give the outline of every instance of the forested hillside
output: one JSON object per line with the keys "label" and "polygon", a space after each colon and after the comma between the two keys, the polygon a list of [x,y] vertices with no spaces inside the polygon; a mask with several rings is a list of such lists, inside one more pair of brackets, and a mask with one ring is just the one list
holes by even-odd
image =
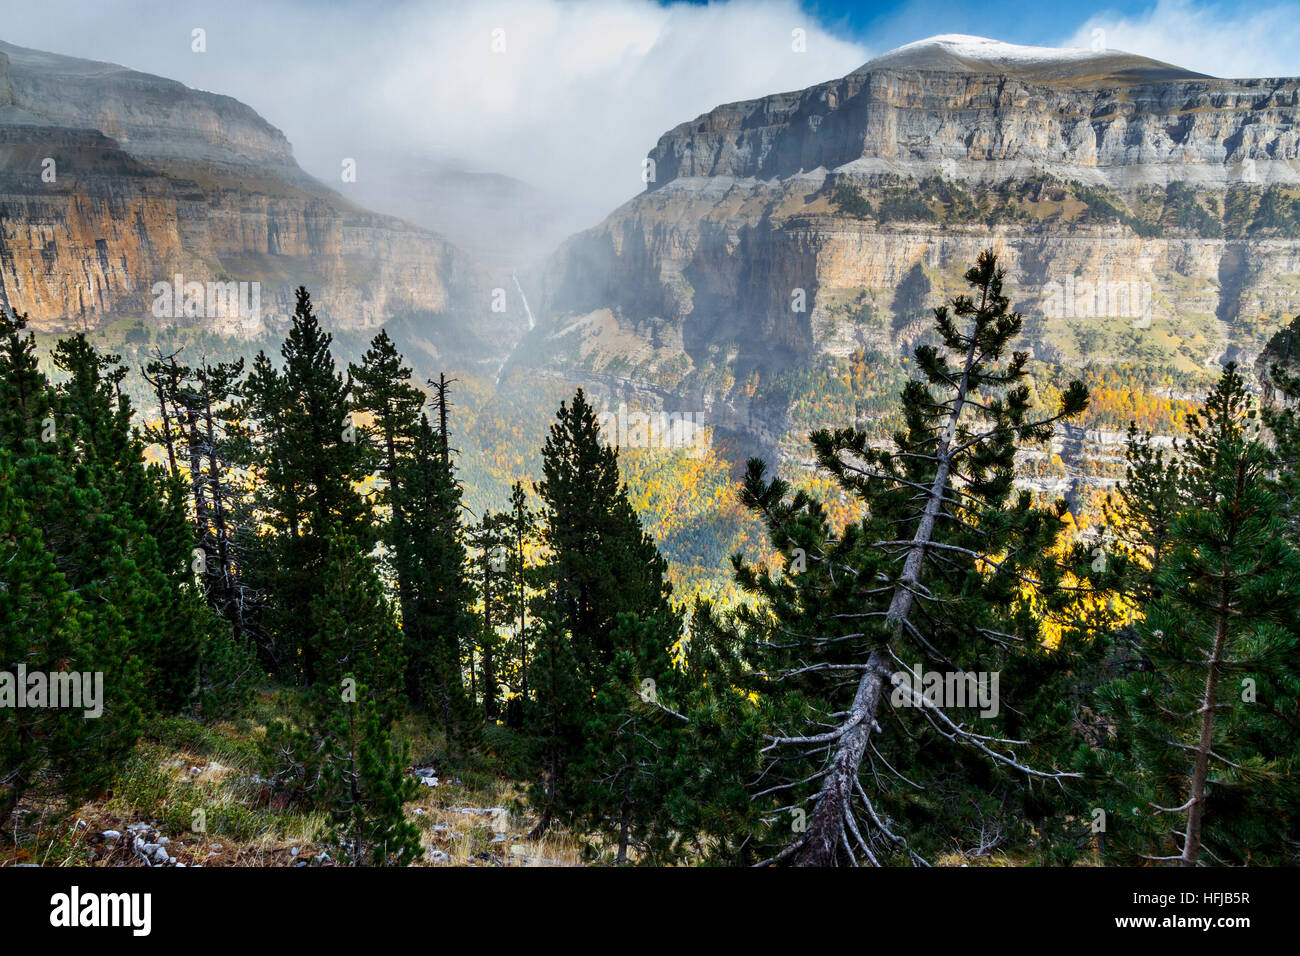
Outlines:
{"label": "forested hillside", "polygon": [[[795,424],[808,411],[802,456],[735,467],[722,438],[678,448],[626,443],[592,393],[563,384],[494,388],[469,373],[414,376],[398,333],[344,341],[324,330],[304,287],[283,337],[242,347],[125,327],[112,345],[82,334],[38,340],[21,314],[0,315],[0,643],[0,857],[15,861],[157,865],[648,864],[652,865],[1295,864],[1300,843],[1300,513],[1300,388],[1286,331],[1275,336],[1254,383],[1230,362],[1207,389],[1162,377],[1140,396],[1114,366],[1077,377],[1030,357],[995,254],[986,250],[965,274],[965,289],[929,313],[901,370],[861,352],[819,377],[787,382]],[[1125,432],[1123,459],[1103,463],[1111,480],[1061,498],[1055,447],[1101,428]]]}

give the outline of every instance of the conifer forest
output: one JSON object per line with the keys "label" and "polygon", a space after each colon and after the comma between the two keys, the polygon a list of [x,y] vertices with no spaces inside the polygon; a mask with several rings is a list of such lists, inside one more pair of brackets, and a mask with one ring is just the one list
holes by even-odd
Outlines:
{"label": "conifer forest", "polygon": [[[1252,20],[1203,1],[1052,8],[994,0],[961,11],[905,2],[602,0],[183,3],[149,14],[130,0],[51,0],[52,8],[0,17],[0,878],[0,923],[163,937],[194,931],[185,893],[232,899],[270,918],[295,869],[330,871],[345,883],[303,883],[301,904],[351,925],[360,899],[457,901],[463,869],[614,871],[608,893],[638,870],[903,867],[922,883],[839,877],[873,907],[951,898],[953,925],[1011,910],[1057,935],[1137,927],[1237,931],[1284,912],[1272,870],[1300,865],[1300,84],[1294,0],[1278,0]],[[215,870],[208,883],[146,870]]]}

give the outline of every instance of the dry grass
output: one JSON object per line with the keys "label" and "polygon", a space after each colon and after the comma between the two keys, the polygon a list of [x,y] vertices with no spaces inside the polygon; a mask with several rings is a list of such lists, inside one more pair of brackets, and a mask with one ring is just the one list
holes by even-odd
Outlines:
{"label": "dry grass", "polygon": [[422,844],[426,846],[426,865],[583,866],[582,842],[565,832],[554,827],[537,840],[528,840],[528,834],[537,820],[527,812],[525,796],[515,782],[502,779],[467,786],[458,778],[440,779],[437,787],[423,787],[420,799],[407,806],[407,815],[420,829]]}
{"label": "dry grass", "polygon": [[[133,849],[135,827],[149,843],[167,837],[167,854],[186,866],[258,866],[333,865],[328,815],[279,802],[261,778],[258,744],[265,731],[264,719],[206,727],[192,721],[168,720],[155,724],[136,746],[107,792],[70,809],[52,794],[30,794],[13,818],[9,841],[0,842],[0,865],[148,866]],[[438,786],[421,785],[418,798],[405,807],[407,816],[417,827],[427,855],[417,866],[583,866],[583,841],[557,828],[535,841],[527,838],[537,819],[528,810],[525,788],[501,773],[502,758],[488,746],[465,769],[439,774]],[[439,741],[417,720],[397,728],[415,754],[437,754]],[[264,718],[285,706],[275,694],[260,700]],[[510,742],[501,728],[489,728],[489,737]]]}

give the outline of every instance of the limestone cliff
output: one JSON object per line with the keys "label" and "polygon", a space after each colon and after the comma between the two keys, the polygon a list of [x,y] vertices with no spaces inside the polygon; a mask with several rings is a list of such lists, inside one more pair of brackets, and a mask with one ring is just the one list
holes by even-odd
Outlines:
{"label": "limestone cliff", "polygon": [[[403,221],[364,210],[306,175],[295,163],[289,143],[282,134],[241,102],[117,66],[54,55],[0,43],[0,305],[29,313],[36,328],[97,327],[123,317],[153,317],[156,282],[260,282],[260,317],[209,313],[185,318],[231,334],[252,333],[291,310],[293,287],[307,284],[323,320],[341,328],[368,328],[394,318],[437,315],[440,321],[473,325],[481,320],[464,306],[483,281],[466,257],[437,235]],[[463,339],[476,337],[488,352],[501,349],[500,330],[459,329]]]}
{"label": "limestone cliff", "polygon": [[722,106],[665,134],[651,153],[657,184],[698,176],[786,178],[803,170],[849,168],[855,174],[895,172],[1002,180],[1035,171],[1118,187],[1189,180],[1222,183],[1240,181],[1244,163],[1259,182],[1300,183],[1299,79],[1221,80],[1124,53],[1024,48],[969,37],[941,37],[906,46],[874,60],[844,78],[799,92]]}
{"label": "limestone cliff", "polygon": [[[1278,330],[1260,353],[1255,364],[1255,373],[1261,389],[1263,404],[1273,407],[1295,406],[1297,399],[1290,382],[1300,381],[1300,315],[1285,328]],[[1278,376],[1281,376],[1283,388],[1279,388]]]}
{"label": "limestone cliff", "polygon": [[624,391],[657,387],[680,407],[705,406],[761,447],[790,425],[780,400],[757,409],[766,383],[794,370],[865,351],[903,359],[924,329],[925,309],[964,289],[960,278],[982,247],[997,247],[1036,358],[1059,366],[1124,363],[1194,376],[1232,358],[1250,362],[1269,335],[1300,310],[1300,80],[1219,80],[1127,54],[1019,48],[971,37],[939,37],[886,54],[844,78],[798,92],[722,106],[665,134],[649,155],[654,181],[596,228],[571,239],[553,259],[532,361],[577,377],[599,374]]}

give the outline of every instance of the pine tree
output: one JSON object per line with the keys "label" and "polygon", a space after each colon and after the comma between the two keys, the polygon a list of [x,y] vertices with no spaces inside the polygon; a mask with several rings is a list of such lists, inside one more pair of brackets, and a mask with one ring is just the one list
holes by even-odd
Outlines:
{"label": "pine tree", "polygon": [[505,559],[503,590],[513,636],[507,679],[511,689],[511,696],[507,706],[507,723],[518,730],[522,725],[524,709],[529,698],[529,653],[530,645],[528,608],[533,591],[531,580],[534,574],[528,557],[537,532],[535,517],[528,504],[527,495],[521,482],[516,482],[511,489],[511,506],[504,519]]}
{"label": "pine tree", "polygon": [[211,364],[205,361],[196,369],[194,389],[195,412],[199,425],[196,431],[202,468],[201,481],[211,503],[208,526],[201,531],[200,542],[206,553],[206,592],[209,602],[230,623],[236,644],[242,647],[259,603],[257,595],[253,594],[244,574],[243,556],[251,546],[255,518],[251,498],[244,487],[233,475],[239,452],[237,403],[242,393],[243,358],[232,362]]}
{"label": "pine tree", "polygon": [[371,558],[362,552],[358,541],[337,528],[328,540],[328,550],[318,591],[310,606],[310,621],[318,656],[315,672],[317,683],[331,689],[339,687],[347,676],[370,687],[376,714],[386,723],[394,719],[405,702],[402,692],[402,677],[405,667],[401,632],[385,597],[383,588]]}
{"label": "pine tree", "polygon": [[508,616],[510,605],[507,590],[509,584],[507,560],[511,543],[509,539],[508,515],[487,511],[470,534],[475,553],[475,579],[481,616],[477,642],[482,662],[482,696],[484,717],[491,722],[500,716],[500,686],[509,666],[503,656],[504,646],[499,630],[509,624]]}
{"label": "pine tree", "polygon": [[719,620],[720,615],[710,603],[698,598],[691,611],[687,637],[668,684],[674,709],[688,718],[675,741],[673,783],[666,797],[666,810],[682,849],[701,862],[729,865],[753,863],[752,846],[765,832],[757,801],[752,800],[749,785],[762,771],[762,735],[771,722],[765,698],[746,689],[754,681],[738,630]]}
{"label": "pine tree", "polygon": [[230,625],[231,636],[207,639],[201,678],[209,712],[214,706],[227,711],[239,698],[218,702],[227,695],[219,685],[253,669],[246,636],[255,623],[257,602],[244,579],[241,556],[248,546],[255,520],[249,494],[231,475],[238,454],[235,402],[239,394],[244,360],[214,364],[204,361],[196,369],[176,362],[177,353],[159,354],[141,372],[151,386],[159,409],[159,423],[144,425],[144,434],[167,452],[169,475],[176,486],[183,488],[197,546],[190,561],[205,600]]}
{"label": "pine tree", "polygon": [[7,712],[0,740],[6,768],[0,798],[8,808],[37,780],[54,780],[70,798],[107,779],[113,760],[133,746],[143,711],[184,712],[203,699],[202,668],[226,650],[229,634],[198,598],[189,564],[195,543],[179,486],[143,462],[141,441],[130,426],[132,408],[119,389],[123,374],[115,356],[99,355],[81,335],[57,344],[54,362],[66,378],[55,389],[40,371],[25,316],[0,315],[0,522],[0,549],[6,551],[0,573],[0,639],[5,669],[83,675],[101,680],[104,693],[98,717],[55,708]]}
{"label": "pine tree", "polygon": [[455,478],[447,437],[450,382],[442,375],[436,389],[437,430],[422,413],[424,394],[411,384],[411,374],[386,331],[374,338],[360,365],[350,366],[357,409],[373,416],[363,433],[378,453],[378,470],[385,483],[381,501],[390,511],[383,538],[392,549],[394,573],[402,615],[407,663],[405,681],[410,700],[418,707],[432,711],[446,730],[451,751],[469,749],[477,741],[478,723],[462,687],[462,654],[468,644],[472,664],[473,645],[460,487]]}
{"label": "pine tree", "polygon": [[368,552],[377,539],[369,504],[356,489],[372,470],[373,456],[352,422],[348,384],[338,371],[330,350],[331,336],[321,329],[305,288],[299,288],[291,329],[281,349],[283,368],[275,368],[265,353],[258,353],[246,382],[242,412],[246,453],[258,476],[258,505],[270,527],[250,573],[275,600],[267,615],[270,634],[269,657],[284,674],[296,674],[307,684],[315,682],[320,653],[308,626],[310,606],[319,592],[319,579],[332,529],[356,538],[361,550]]}
{"label": "pine tree", "polygon": [[[1028,780],[1064,780],[1070,775],[1027,765],[1026,742],[1052,728],[1039,717],[1000,701],[1038,693],[1033,682],[1068,663],[1043,645],[1025,591],[1052,597],[1062,571],[1044,558],[1058,543],[1065,504],[1040,509],[1012,484],[1019,443],[1046,441],[1056,421],[1078,414],[1088,402],[1084,386],[1073,382],[1053,415],[1033,419],[1023,353],[1004,354],[1023,321],[1009,310],[995,256],[986,251],[965,277],[975,293],[934,310],[940,345],[919,345],[915,359],[922,376],[903,389],[904,427],[888,450],[876,449],[858,429],[815,432],[812,441],[818,465],[863,504],[864,518],[838,532],[822,505],[802,491],[791,497],[787,482],[767,479],[763,463],[751,460],[742,497],[768,524],[771,543],[783,556],[784,574],[736,559],[737,581],[764,601],[738,616],[753,649],[750,691],[763,697],[771,723],[764,739],[765,766],[753,791],[767,825],[768,862],[819,865],[919,861],[957,843],[980,855],[1011,838],[1026,839]],[[922,678],[937,673],[965,698],[950,700]],[[954,708],[977,703],[980,732]]]}
{"label": "pine tree", "polygon": [[402,525],[405,513],[397,505],[401,497],[401,481],[414,443],[425,398],[423,393],[411,383],[411,372],[386,331],[381,331],[372,341],[360,364],[349,366],[356,409],[371,416],[371,422],[362,429],[365,438],[378,454],[377,471],[382,483],[379,503],[388,511],[382,534],[383,543],[393,551],[393,572],[397,584],[398,598],[404,613],[408,612],[411,599],[411,582],[405,578],[407,565],[397,550],[405,546],[408,536]]}
{"label": "pine tree", "polygon": [[583,758],[585,718],[590,707],[591,689],[583,683],[572,643],[549,602],[540,602],[535,614],[536,636],[533,676],[533,696],[525,711],[525,728],[531,744],[539,779],[530,787],[530,805],[539,811],[539,820],[528,838],[536,839],[546,832],[554,819],[571,815],[580,802],[571,774],[572,765]]}
{"label": "pine tree", "polygon": [[410,591],[403,605],[402,627],[407,659],[407,691],[412,704],[431,713],[446,731],[449,752],[464,752],[477,744],[480,724],[463,685],[462,656],[466,643],[471,645],[475,622],[471,611],[472,590],[467,571],[467,555],[461,518],[461,491],[444,453],[446,444],[424,416],[420,417],[410,455],[400,467],[400,496],[396,501],[403,540],[396,549],[401,561],[397,572]]}
{"label": "pine tree", "polygon": [[[621,863],[633,839],[648,844],[665,813],[663,802],[650,799],[641,785],[654,780],[650,792],[669,778],[670,752],[651,743],[653,755],[642,749],[651,725],[641,721],[643,681],[653,686],[667,680],[667,652],[681,636],[681,614],[671,605],[666,563],[640,524],[619,476],[616,453],[601,440],[595,411],[579,388],[571,404],[562,403],[543,451],[543,480],[536,486],[543,503],[543,538],[549,550],[542,604],[546,616],[537,643],[534,719],[542,742],[537,755],[543,781],[534,789],[534,802],[542,811],[537,831],[544,830],[554,816],[583,817],[612,837]],[[667,712],[653,705],[657,721]],[[606,800],[613,785],[616,803]]]}
{"label": "pine tree", "polygon": [[634,514],[619,476],[616,452],[600,439],[596,412],[579,388],[571,405],[562,403],[543,450],[543,479],[536,488],[543,502],[543,537],[551,555],[548,573],[555,608],[561,622],[569,632],[586,680],[594,686],[613,655],[612,629],[620,611],[652,607],[667,600],[666,565]]}
{"label": "pine tree", "polygon": [[269,726],[264,749],[268,774],[282,794],[290,799],[305,800],[330,812],[341,851],[351,865],[408,865],[419,853],[417,833],[404,816],[403,805],[416,797],[415,783],[405,773],[407,751],[389,741],[394,721],[402,709],[402,636],[371,558],[362,552],[358,541],[336,525],[329,537],[319,590],[311,602],[309,624],[318,655],[314,683],[306,690],[307,717],[298,727],[281,721]]}
{"label": "pine tree", "polygon": [[[33,525],[17,492],[15,468],[9,451],[0,449],[0,769],[0,819],[5,819],[29,789],[43,779],[57,781],[57,789],[71,801],[110,779],[115,764],[133,745],[139,730],[141,714],[137,692],[144,682],[124,622],[109,606],[88,609],[57,567],[39,528]],[[98,701],[99,713],[87,718],[92,709],[87,699],[82,709],[16,706],[16,695],[28,689],[18,686],[23,673],[69,673],[81,681],[81,674],[97,675],[104,698]],[[72,492],[70,484],[60,484],[56,498]]]}
{"label": "pine tree", "polygon": [[591,702],[583,733],[586,743],[575,777],[580,781],[582,810],[592,828],[606,836],[615,849],[614,864],[628,863],[630,848],[638,849],[644,862],[664,863],[674,858],[677,838],[668,804],[679,784],[676,774],[682,768],[674,760],[691,720],[673,707],[676,676],[664,637],[680,627],[680,622],[671,612],[660,619],[621,613],[611,636],[616,649],[612,661]]}
{"label": "pine tree", "polygon": [[[1229,364],[1200,412],[1188,417],[1189,433],[1168,499],[1152,489],[1150,477],[1170,474],[1154,462],[1144,462],[1117,517],[1144,536],[1145,553],[1158,553],[1132,590],[1145,602],[1137,629],[1137,667],[1098,692],[1116,732],[1092,765],[1103,780],[1113,821],[1105,843],[1109,859],[1173,861],[1182,865],[1295,863],[1300,789],[1295,782],[1300,751],[1295,743],[1300,687],[1300,553],[1287,534],[1288,505],[1272,477],[1278,461],[1263,437],[1236,366]],[[1171,509],[1157,526],[1150,519],[1153,501]]]}
{"label": "pine tree", "polygon": [[389,736],[389,722],[382,718],[380,709],[372,704],[366,686],[360,685],[356,702],[337,701],[327,711],[320,730],[323,739],[319,796],[333,818],[336,837],[345,861],[352,865],[411,865],[421,854],[417,828],[404,817],[403,805],[417,798],[418,784],[404,772],[407,756],[405,748],[394,745]]}
{"label": "pine tree", "polygon": [[400,476],[399,463],[409,455],[425,398],[424,394],[411,383],[411,371],[386,331],[382,331],[372,340],[359,365],[350,365],[350,371],[356,408],[372,415],[372,422],[362,430],[380,454],[378,471],[388,482],[389,505],[400,487],[393,484]]}
{"label": "pine tree", "polygon": [[331,811],[346,858],[354,865],[410,864],[420,853],[416,830],[404,817],[403,804],[415,798],[417,785],[405,773],[407,752],[389,741],[392,725],[402,706],[402,638],[370,558],[360,553],[357,540],[336,531],[330,538],[323,586],[312,603],[312,621],[321,655],[314,689],[314,730],[320,762],[316,799]]}
{"label": "pine tree", "polygon": [[131,424],[132,407],[120,387],[125,374],[117,355],[97,353],[82,334],[60,341],[53,350],[54,365],[67,376],[55,391],[55,407],[63,443],[59,446],[81,468],[86,487],[97,496],[97,531],[85,524],[62,546],[54,544],[79,587],[85,582],[122,615],[145,669],[147,699],[152,707],[171,713],[192,708],[205,641],[218,632],[210,614],[195,614],[186,590],[194,588],[195,539],[182,485],[156,467],[144,465],[143,444]]}
{"label": "pine tree", "polygon": [[168,472],[176,481],[181,481],[181,459],[183,452],[178,452],[178,447],[184,439],[182,422],[177,416],[177,406],[189,369],[178,364],[175,352],[164,357],[159,350],[156,358],[142,369],[142,375],[153,390],[161,418],[157,425],[146,423],[143,430],[147,438],[163,447],[167,454]]}

